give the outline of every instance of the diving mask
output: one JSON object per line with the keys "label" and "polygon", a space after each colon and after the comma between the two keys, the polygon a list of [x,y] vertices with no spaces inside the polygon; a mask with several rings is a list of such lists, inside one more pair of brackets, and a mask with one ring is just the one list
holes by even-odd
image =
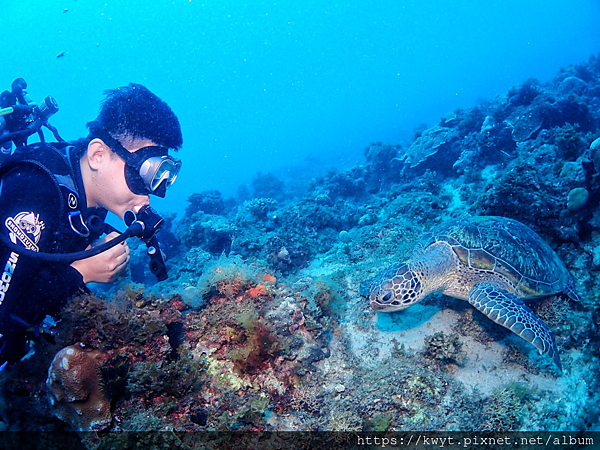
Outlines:
{"label": "diving mask", "polygon": [[166,194],[166,189],[174,183],[181,168],[181,161],[174,158],[168,154],[168,149],[160,146],[150,146],[144,147],[132,153],[126,149],[115,139],[110,138],[105,141],[115,153],[125,161],[125,179],[130,190],[134,193],[140,195],[146,195],[151,194],[159,197],[164,198]]}

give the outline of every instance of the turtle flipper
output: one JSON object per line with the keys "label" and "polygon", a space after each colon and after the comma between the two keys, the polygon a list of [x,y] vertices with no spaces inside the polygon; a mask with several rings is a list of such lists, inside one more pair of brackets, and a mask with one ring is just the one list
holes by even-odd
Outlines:
{"label": "turtle flipper", "polygon": [[563,292],[565,294],[574,301],[579,302],[583,301],[582,300],[579,294],[576,292],[575,287],[573,280],[570,280]]}
{"label": "turtle flipper", "polygon": [[553,333],[543,321],[532,312],[530,308],[514,295],[507,292],[490,283],[478,283],[470,290],[468,298],[469,303],[499,325],[503,326],[535,346],[539,351],[547,354],[551,357],[558,368],[562,370],[561,364]]}

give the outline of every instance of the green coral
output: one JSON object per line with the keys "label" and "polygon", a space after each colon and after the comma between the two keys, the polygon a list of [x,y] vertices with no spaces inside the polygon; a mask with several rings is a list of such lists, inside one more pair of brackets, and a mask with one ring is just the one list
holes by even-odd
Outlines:
{"label": "green coral", "polygon": [[375,416],[375,417],[371,419],[366,421],[365,426],[365,431],[384,432],[388,430],[390,426],[391,415],[386,413],[387,414],[379,414]]}
{"label": "green coral", "polygon": [[218,292],[225,295],[233,295],[235,290],[239,290],[249,283],[254,283],[258,276],[258,270],[244,263],[240,256],[228,257],[224,254],[211,263],[207,263],[200,278],[196,285],[198,294],[190,298],[182,295],[182,299],[193,308],[199,308],[204,306],[204,300],[213,292]]}
{"label": "green coral", "polygon": [[165,361],[165,360],[146,362],[135,362],[129,374],[127,385],[128,390],[133,394],[144,394],[151,392],[158,394],[167,394],[177,398],[182,398],[191,392],[198,391],[201,386],[199,374],[205,371],[205,365],[203,361],[193,359],[186,354],[176,361]]}
{"label": "green coral", "polygon": [[503,431],[514,431],[519,429],[520,419],[523,408],[524,392],[521,386],[507,386],[493,393],[491,398],[487,399],[484,403],[483,416],[483,421],[480,428],[483,431],[492,431],[496,432]]}
{"label": "green coral", "polygon": [[574,160],[583,153],[587,146],[587,145],[579,131],[579,126],[576,124],[567,123],[561,127],[557,127],[555,130],[555,143],[564,159],[569,160]]}
{"label": "green coral", "polygon": [[462,344],[459,340],[459,335],[455,333],[447,336],[444,332],[438,332],[433,335],[425,338],[425,356],[430,359],[439,361],[443,364],[456,364],[460,366],[464,364],[466,359],[466,355],[464,351],[462,351]]}

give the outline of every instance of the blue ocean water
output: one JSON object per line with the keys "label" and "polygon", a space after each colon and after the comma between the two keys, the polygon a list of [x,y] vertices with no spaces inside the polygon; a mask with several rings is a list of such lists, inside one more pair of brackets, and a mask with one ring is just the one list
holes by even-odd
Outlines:
{"label": "blue ocean water", "polygon": [[73,0],[55,1],[26,0],[3,3],[3,66],[0,76],[0,88],[6,89],[15,77],[25,77],[32,99],[55,96],[61,109],[52,121],[67,140],[85,135],[85,122],[95,117],[103,90],[133,81],[143,83],[169,103],[181,120],[185,142],[180,157],[185,161],[181,177],[166,199],[155,203],[161,211],[182,211],[191,193],[213,188],[233,196],[240,184],[249,183],[258,171],[276,173],[282,177],[294,177],[301,167],[347,167],[362,160],[363,149],[373,141],[409,143],[417,126],[435,124],[447,111],[469,107],[531,77],[547,82],[561,66],[582,62],[600,50],[600,1],[586,0],[570,3],[554,0],[508,1],[418,1],[334,2],[309,0],[267,1],[155,1]]}

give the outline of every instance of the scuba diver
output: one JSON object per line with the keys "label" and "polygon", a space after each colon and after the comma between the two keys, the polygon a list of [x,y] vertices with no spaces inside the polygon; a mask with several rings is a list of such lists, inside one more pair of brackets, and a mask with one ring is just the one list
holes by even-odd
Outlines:
{"label": "scuba diver", "polygon": [[[29,100],[24,79],[16,79],[11,90],[0,94],[0,270],[4,270],[0,280],[0,370],[27,355],[35,338],[51,331],[47,326],[47,316],[56,316],[72,295],[88,293],[87,282],[110,283],[125,271],[130,260],[127,237],[138,236],[147,244],[151,270],[161,281],[168,277],[156,235],[164,221],[150,206],[149,195],[163,197],[176,178],[182,163],[168,154],[182,147],[182,135],[179,121],[168,105],[141,84],[134,84],[106,91],[98,117],[87,124],[89,135],[73,143],[65,142],[47,119],[59,109],[53,99],[48,96],[39,106]],[[123,219],[128,227],[122,235],[104,221],[108,211]],[[41,126],[51,130],[58,142],[46,143]],[[27,145],[27,138],[37,132],[41,142]]]}

